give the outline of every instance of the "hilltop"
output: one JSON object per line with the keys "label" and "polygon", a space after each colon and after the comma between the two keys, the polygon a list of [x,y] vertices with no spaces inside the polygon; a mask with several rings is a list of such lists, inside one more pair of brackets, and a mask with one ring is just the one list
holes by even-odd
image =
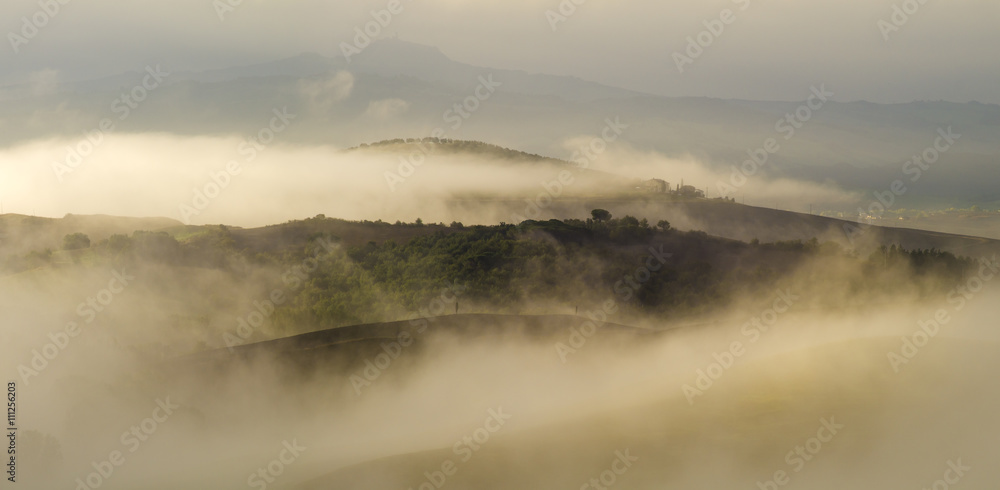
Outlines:
{"label": "hilltop", "polygon": [[415,151],[426,153],[453,154],[471,154],[499,160],[504,160],[550,164],[559,166],[574,165],[567,161],[512,149],[497,145],[483,142],[442,138],[425,137],[417,139],[412,138],[383,140],[368,144],[364,143],[356,147],[351,148],[347,151],[373,151],[399,153],[409,153]]}

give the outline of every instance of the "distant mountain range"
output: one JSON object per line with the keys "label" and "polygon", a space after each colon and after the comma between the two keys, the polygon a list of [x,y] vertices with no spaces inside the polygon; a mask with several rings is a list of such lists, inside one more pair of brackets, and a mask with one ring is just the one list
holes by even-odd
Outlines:
{"label": "distant mountain range", "polygon": [[[371,45],[350,60],[309,53],[268,63],[199,72],[173,72],[122,120],[111,105],[143,80],[144,72],[131,72],[97,80],[45,87],[22,85],[0,89],[4,110],[0,118],[0,147],[56,136],[79,138],[82,132],[97,128],[102,117],[114,121],[118,132],[163,132],[181,135],[254,134],[264,125],[274,107],[286,107],[297,116],[291,129],[280,136],[284,143],[333,145],[347,148],[379,140],[433,136],[436,130],[448,138],[483,141],[542,155],[570,159],[569,138],[599,135],[609,117],[627,126],[616,146],[643,152],[654,151],[670,157],[692,156],[721,171],[749,159],[747,151],[759,148],[771,137],[780,145],[758,178],[783,177],[836,184],[848,190],[869,192],[887,189],[895,179],[904,179],[903,163],[933,146],[939,130],[950,128],[962,136],[896,205],[914,207],[924,202],[991,205],[1000,201],[1000,106],[976,103],[918,102],[892,105],[811,100],[813,110],[803,103],[662,97],[615,88],[574,78],[471,66],[451,60],[435,48],[387,38]],[[818,83],[800,90],[803,102],[816,91],[836,94],[838,88]],[[790,123],[785,115],[798,113]]]}

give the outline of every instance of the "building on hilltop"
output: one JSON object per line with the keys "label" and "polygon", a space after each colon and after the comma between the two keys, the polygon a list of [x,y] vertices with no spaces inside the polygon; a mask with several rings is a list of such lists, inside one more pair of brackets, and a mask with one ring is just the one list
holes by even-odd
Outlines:
{"label": "building on hilltop", "polygon": [[669,183],[661,179],[654,179],[647,180],[642,182],[642,190],[652,193],[664,193],[669,192],[670,187]]}

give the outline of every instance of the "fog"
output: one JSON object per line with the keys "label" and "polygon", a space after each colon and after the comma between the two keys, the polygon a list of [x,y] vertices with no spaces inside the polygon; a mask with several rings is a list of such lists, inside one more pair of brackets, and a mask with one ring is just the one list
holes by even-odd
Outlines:
{"label": "fog", "polygon": [[[864,271],[860,262],[848,268],[826,259],[807,263],[778,283],[789,302],[779,309],[775,291],[751,291],[724,309],[679,323],[607,312],[594,335],[581,335],[599,304],[585,305],[578,318],[554,317],[546,334],[527,327],[482,330],[474,317],[459,318],[459,332],[430,327],[386,366],[377,358],[394,340],[378,333],[370,349],[360,345],[341,363],[333,351],[299,351],[288,357],[278,348],[229,353],[221,339],[277,279],[277,270],[253,267],[247,281],[223,273],[139,264],[124,271],[127,284],[89,324],[75,304],[105,288],[115,272],[88,268],[0,279],[4,368],[18,384],[20,429],[55,437],[61,457],[43,457],[43,435],[21,433],[23,488],[75,487],[116,450],[125,455],[100,488],[261,488],[250,475],[276,459],[285,458],[267,488],[418,488],[449,459],[460,469],[446,481],[455,487],[510,488],[533,484],[578,488],[609,469],[619,450],[638,458],[614,477],[622,488],[751,488],[784,470],[794,485],[809,488],[926,487],[941,479],[951,460],[973,468],[961,478],[962,487],[981,488],[997,478],[991,434],[1000,429],[993,415],[1000,399],[994,381],[998,335],[990,329],[996,286],[988,282],[958,308],[941,291],[915,306],[917,287],[934,279],[901,276],[891,289],[860,298],[847,287],[851,275]],[[950,319],[903,364],[891,358],[939,310],[947,310]],[[33,364],[33,351],[54,342],[69,320],[81,327],[43,367]],[[825,421],[843,428],[820,433],[822,447],[801,460],[785,455],[817,435]],[[176,315],[210,316],[197,331],[177,331]],[[359,385],[367,361],[380,362],[379,376]],[[778,318],[766,331],[751,326],[754,318],[768,318],[768,310]],[[458,444],[483,426],[476,447]],[[221,302],[202,297],[211,291],[228,291]],[[266,326],[250,342],[275,336]],[[503,424],[483,423],[499,410]],[[141,427],[136,439],[124,434],[133,424]],[[620,329],[618,322],[640,326],[638,330]]]}
{"label": "fog", "polygon": [[[586,217],[590,210],[582,200],[586,197],[634,194],[640,180],[659,178],[669,182],[672,189],[683,182],[706,191],[709,197],[719,197],[720,183],[724,183],[729,197],[746,202],[746,196],[768,196],[765,202],[748,203],[803,211],[809,204],[839,206],[854,202],[856,196],[834,186],[766,177],[762,169],[759,175],[740,176],[746,184],[733,188],[733,170],[719,170],[692,157],[671,158],[652,152],[637,152],[625,146],[614,147],[592,157],[556,165],[548,162],[512,161],[481,154],[442,152],[432,146],[414,145],[392,150],[346,150],[325,146],[287,145],[277,141],[269,145],[251,144],[239,137],[185,137],[163,134],[122,134],[109,134],[87,157],[72,161],[69,151],[87,140],[42,140],[0,151],[0,194],[5,212],[58,218],[68,213],[142,217],[165,216],[189,224],[223,224],[246,227],[267,225],[321,214],[350,220],[443,222],[460,221],[467,224],[492,224],[541,217]],[[549,209],[552,200],[578,203],[572,216],[556,216],[563,207]],[[396,102],[372,106],[369,112],[382,112],[399,106]],[[580,146],[581,136],[564,140],[566,151]],[[646,216],[655,222],[655,211]]]}
{"label": "fog", "polygon": [[[0,364],[9,393],[4,489],[210,489],[692,489],[994,488],[999,480],[1000,333],[995,329],[999,242],[979,237],[995,231],[1000,66],[987,50],[1000,42],[1000,3],[988,0],[700,1],[232,0],[116,1],[35,0],[0,4],[0,251]],[[903,207],[915,215],[947,208],[934,230],[985,230],[966,237],[904,228]],[[868,227],[815,215],[859,216],[893,226]]]}

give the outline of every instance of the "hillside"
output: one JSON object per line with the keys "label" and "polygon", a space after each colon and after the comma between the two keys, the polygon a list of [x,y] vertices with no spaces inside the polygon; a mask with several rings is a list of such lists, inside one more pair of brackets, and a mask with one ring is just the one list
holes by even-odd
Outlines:
{"label": "hillside", "polygon": [[369,151],[377,153],[390,153],[407,154],[415,151],[438,154],[459,154],[474,155],[501,161],[526,162],[559,166],[571,166],[571,162],[529,153],[483,142],[436,138],[429,137],[416,139],[394,139],[362,144],[347,151]]}
{"label": "hillside", "polygon": [[[407,320],[337,327],[275,339],[217,349],[167,361],[175,369],[219,369],[231,363],[234,355],[243,360],[275,359],[307,370],[328,369],[339,372],[362,368],[364,359],[380,354],[383,343],[396,341],[402,335],[413,340],[413,344],[406,346],[408,350],[422,352],[427,348],[429,339],[444,336],[479,340],[490,339],[497,341],[516,339],[541,342],[572,334],[572,330],[587,320],[587,316],[565,315],[515,315],[454,313],[443,316],[418,317]],[[602,342],[639,342],[656,336],[652,330],[619,324],[609,321],[600,323],[596,339]]]}
{"label": "hillside", "polygon": [[179,221],[168,218],[141,218],[100,215],[67,215],[62,218],[47,218],[14,214],[2,214],[0,218],[0,251],[5,254],[23,254],[35,249],[59,249],[62,245],[64,236],[73,233],[84,233],[94,241],[104,240],[114,234],[130,234],[136,230],[155,231],[171,228],[176,229],[184,226]]}
{"label": "hillside", "polygon": [[[807,471],[789,472],[792,483],[811,489],[919,487],[923,479],[908,468],[913,463],[872,442],[886,439],[901,445],[925,440],[927,427],[950,431],[945,449],[982,448],[984,443],[964,428],[968,416],[980,417],[978,410],[930,410],[940,406],[940,392],[950,393],[949,402],[977,407],[998,393],[994,384],[983,387],[961,374],[995,367],[998,345],[946,339],[920,365],[899,376],[864,361],[881,358],[895,343],[893,339],[877,338],[802,347],[783,354],[757,356],[724,377],[694,406],[688,405],[676,385],[675,373],[658,371],[653,361],[647,365],[651,373],[634,372],[627,381],[588,397],[575,397],[553,416],[526,401],[504,403],[503,408],[513,415],[509,423],[466,457],[461,435],[439,441],[437,446],[415,451],[395,450],[384,456],[360,460],[331,471],[318,461],[301,470],[295,490],[391,488],[416,488],[446,461],[453,461],[460,469],[446,483],[464,488],[525,488],[537,485],[541,474],[548,487],[576,488],[600,477],[600,471],[622,458],[635,458],[615,465],[620,471],[603,479],[623,488],[737,488],[774,478],[760,469],[793,466]],[[824,426],[843,425],[837,433],[821,432],[827,443],[813,462],[798,458],[793,450]],[[995,467],[985,467],[976,481],[985,483],[998,476]],[[831,460],[855,469],[848,472],[828,472]],[[524,425],[524,419],[548,419],[547,425]],[[893,423],[904,412],[913,424]],[[601,403],[600,393],[618,402]],[[726,460],[726,472],[717,469]],[[952,362],[964,358],[962,367]]]}
{"label": "hillside", "polygon": [[[703,231],[713,236],[746,242],[757,240],[765,243],[792,240],[808,241],[814,238],[867,254],[881,246],[897,246],[910,250],[935,249],[969,257],[989,257],[1000,252],[1000,240],[900,227],[871,226],[845,220],[708,199],[680,199],[643,193],[632,193],[611,198],[560,198],[543,210],[539,219],[589,215],[590,209],[605,208],[617,216],[630,215],[653,223],[663,220],[670,222],[673,228],[684,231]],[[134,231],[165,232],[182,242],[204,235],[217,227],[210,226],[187,226],[170,218],[137,218],[102,216],[68,215],[62,218],[45,218],[8,214],[0,216],[0,258],[18,257],[48,249],[58,252],[63,246],[63,237],[73,233],[84,233],[95,245],[113,235],[131,235]],[[463,230],[459,222],[449,226],[431,223],[418,225],[375,221],[355,222],[320,217],[256,228],[226,227],[236,247],[266,253],[276,253],[297,247],[317,235],[331,236],[348,248],[389,241],[404,243],[416,238],[437,233],[455,233]],[[488,210],[504,221],[524,211],[523,200],[466,198],[453,202],[457,217],[461,220],[463,211],[471,218]],[[531,161],[549,162],[553,160],[495,147],[496,154]],[[384,143],[403,149],[414,143]],[[900,224],[919,224],[903,220]],[[471,143],[459,142],[462,147]]]}
{"label": "hillside", "polygon": [[[881,246],[897,245],[907,249],[939,249],[959,255],[979,257],[1000,253],[1000,240],[938,231],[906,228],[907,225],[940,228],[928,222],[900,221],[900,227],[869,225],[850,220],[748,205],[716,199],[685,199],[642,192],[631,192],[609,197],[563,197],[542,208],[535,218],[541,220],[568,217],[584,218],[595,208],[607,209],[615,216],[629,215],[652,222],[667,219],[675,229],[690,231],[704,231],[710,235],[748,242],[756,239],[763,242],[816,239],[836,243],[843,247],[867,253]],[[449,204],[454,217],[459,220],[472,219],[478,216],[489,216],[498,221],[508,220],[525,212],[525,202],[519,199],[483,199],[467,198],[451,200]],[[967,227],[947,226],[942,229],[973,231]]]}
{"label": "hillside", "polygon": [[[339,327],[397,321],[433,307],[433,316],[454,311],[465,314],[577,315],[602,307],[614,309],[615,323],[638,325],[679,321],[690,322],[727,306],[767,302],[776,288],[794,288],[809,297],[810,308],[835,310],[841,299],[820,293],[828,287],[807,278],[832,275],[851,292],[857,305],[876,305],[897,297],[937,297],[977,269],[977,262],[937,250],[908,250],[894,246],[863,254],[815,239],[749,243],[711,236],[701,231],[677,231],[665,220],[654,225],[630,216],[603,219],[532,221],[492,226],[439,226],[345,221],[321,217],[250,230],[213,226],[176,236],[164,231],[115,235],[72,253],[73,260],[35,250],[24,256],[12,256],[5,262],[5,274],[26,273],[11,280],[27,286],[64,277],[69,282],[111,269],[129,269],[145,277],[150,304],[169,311],[175,329],[191,334],[179,344],[156,347],[156,356],[167,356],[231,344],[223,335],[233,320],[223,312],[241,306],[256,310],[275,288],[283,292],[281,302],[271,305],[268,322],[252,335],[253,342]],[[185,284],[210,284],[210,294],[199,294]]]}

